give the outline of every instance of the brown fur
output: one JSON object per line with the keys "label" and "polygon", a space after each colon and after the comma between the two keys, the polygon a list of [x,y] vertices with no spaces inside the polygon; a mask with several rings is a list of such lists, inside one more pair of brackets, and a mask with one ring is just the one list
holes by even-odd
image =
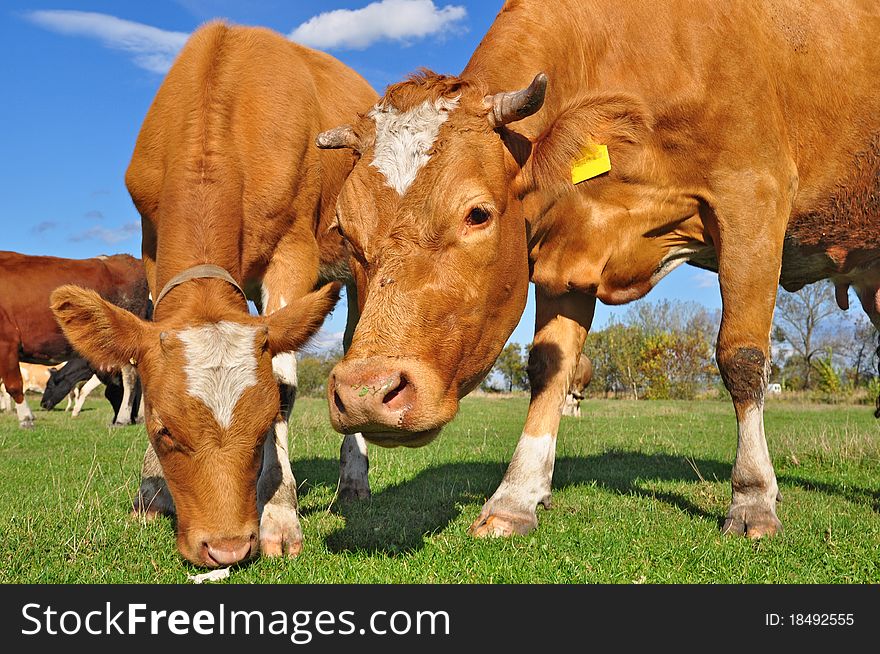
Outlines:
{"label": "brown fur", "polygon": [[143,266],[139,260],[125,254],[79,260],[44,256],[33,256],[10,252],[0,252],[0,379],[18,404],[23,401],[23,391],[18,362],[53,364],[65,361],[75,354],[75,350],[64,336],[50,309],[49,298],[52,290],[63,284],[72,282],[94,290],[109,302],[141,316],[146,316],[148,302],[146,281]]}
{"label": "brown fur", "polygon": [[[316,331],[338,297],[338,284],[313,292],[322,270],[338,269],[346,251],[337,232],[328,229],[333,219],[337,193],[353,162],[349,152],[319,152],[312,146],[317,133],[338,122],[347,122],[376,99],[364,79],[328,55],[298,45],[269,30],[212,23],[193,34],[163,82],[144,121],[126,176],[127,186],[143,220],[142,252],[153,298],[173,276],[193,266],[206,263],[222,267],[262,306],[261,287],[267,291],[266,317],[250,317],[243,298],[231,284],[219,279],[195,279],[173,288],[156,308],[153,324],[131,322],[93,296],[69,287],[57,292],[54,307],[69,337],[98,363],[135,359],[143,380],[149,436],[164,470],[177,512],[179,549],[190,561],[208,566],[204,543],[235,549],[232,544],[254,539],[257,516],[256,487],[260,450],[266,436],[281,419],[279,389],[273,374],[272,356],[297,349]],[[256,384],[245,391],[236,405],[229,429],[222,429],[202,402],[186,392],[183,346],[177,334],[185,328],[222,321],[266,327],[252,345],[257,362]]]}
{"label": "brown fur", "polygon": [[[880,123],[879,11],[870,0],[775,0],[770,3],[669,0],[658,2],[579,0],[509,0],[458,79],[425,74],[391,88],[383,101],[403,109],[452,91],[461,93],[460,104],[440,127],[431,158],[401,198],[370,165],[371,122],[363,119],[356,130],[366,146],[339,199],[348,216],[342,228],[365,254],[354,268],[363,314],[348,354],[331,377],[331,394],[343,399],[330,414],[335,427],[348,432],[363,426],[344,411],[346,385],[404,374],[410,382],[390,396],[389,407],[406,390],[408,423],[393,411],[397,442],[448,421],[475,371],[487,370],[517,322],[526,297],[525,274],[535,283],[537,314],[531,380],[533,393],[523,437],[557,433],[560,408],[597,299],[613,305],[644,297],[674,262],[691,255],[697,264],[718,271],[724,307],[717,357],[742,417],[762,394],[775,296],[780,277],[792,287],[831,275],[839,285],[853,285],[873,322],[880,327],[880,215],[876,201]],[[493,94],[526,88],[540,71],[550,80],[542,109],[495,132],[486,119],[486,101],[471,90]],[[533,507],[517,506],[512,482],[475,523],[474,534],[518,533],[534,524]],[[736,526],[753,536],[779,528],[769,495],[734,499]],[[570,181],[571,164],[589,144],[608,145],[612,170],[575,186]],[[740,432],[744,450],[772,490],[760,415],[751,412]],[[476,202],[490,208],[491,220],[479,230],[467,228],[466,217]],[[525,254],[517,238],[524,231],[529,239]],[[396,280],[391,288],[378,282],[388,274]],[[367,424],[381,432],[383,418]]]}

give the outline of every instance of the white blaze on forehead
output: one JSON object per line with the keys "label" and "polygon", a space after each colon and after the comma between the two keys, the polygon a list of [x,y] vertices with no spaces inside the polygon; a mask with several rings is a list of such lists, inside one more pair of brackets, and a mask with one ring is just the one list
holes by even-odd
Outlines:
{"label": "white blaze on forehead", "polygon": [[187,363],[184,368],[187,378],[187,389],[189,394],[201,400],[213,413],[219,425],[224,428],[229,427],[236,404],[246,389],[256,384],[257,359],[255,353],[255,337],[259,327],[242,325],[234,322],[223,321],[179,331],[179,337],[184,344]]}
{"label": "white blaze on forehead", "polygon": [[387,185],[395,189],[399,195],[403,195],[415,179],[419,171],[426,165],[430,158],[429,152],[437,137],[440,127],[448,118],[449,113],[459,106],[459,97],[451,99],[440,98],[433,102],[427,100],[415,108],[402,112],[392,106],[377,104],[367,115],[374,120],[376,127],[376,135],[373,160],[370,165],[376,168],[385,176]]}

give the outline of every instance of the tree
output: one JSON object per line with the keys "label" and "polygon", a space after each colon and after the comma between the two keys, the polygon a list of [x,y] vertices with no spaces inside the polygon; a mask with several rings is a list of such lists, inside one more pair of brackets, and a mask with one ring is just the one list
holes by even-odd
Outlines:
{"label": "tree", "polygon": [[584,350],[594,363],[594,388],[601,387],[607,394],[624,392],[634,399],[693,398],[699,389],[711,387],[718,375],[713,356],[720,316],[698,303],[662,300],[658,302],[641,301],[633,305],[624,316],[623,321],[612,320],[607,327],[588,336]]}
{"label": "tree", "polygon": [[833,286],[828,281],[809,285],[794,293],[779,292],[776,303],[775,326],[773,333],[774,340],[785,344],[793,353],[800,366],[800,375],[805,389],[812,389],[814,385],[814,374],[817,357],[830,348],[836,350],[840,340],[834,329],[838,322],[832,319],[839,314],[833,298]]}
{"label": "tree", "polygon": [[864,314],[860,312],[856,316],[844,350],[850,381],[857,387],[868,383],[877,373],[877,364],[878,332]]}
{"label": "tree", "polygon": [[326,384],[331,370],[342,357],[341,349],[335,349],[315,354],[306,354],[300,353],[297,357],[297,394],[305,397],[324,397],[326,392]]}
{"label": "tree", "polygon": [[517,343],[510,343],[503,349],[496,362],[494,368],[502,377],[506,381],[508,392],[516,388],[524,390],[528,388],[528,381],[527,368],[524,360],[522,346]]}

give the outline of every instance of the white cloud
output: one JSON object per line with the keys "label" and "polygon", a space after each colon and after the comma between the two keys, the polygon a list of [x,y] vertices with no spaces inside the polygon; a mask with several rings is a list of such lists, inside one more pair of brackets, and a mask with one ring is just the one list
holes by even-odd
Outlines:
{"label": "white cloud", "polygon": [[703,289],[714,288],[718,288],[718,277],[716,273],[705,270],[693,273],[692,278],[697,288]]}
{"label": "white cloud", "polygon": [[131,222],[124,225],[118,228],[113,229],[100,226],[91,228],[83,232],[71,236],[69,240],[73,242],[80,242],[90,240],[100,240],[107,244],[114,244],[128,239],[141,234],[141,226],[140,222]]}
{"label": "white cloud", "polygon": [[342,350],[344,332],[340,331],[333,332],[328,330],[325,325],[312,337],[303,350],[306,353],[319,353],[337,349]]}
{"label": "white cloud", "polygon": [[27,19],[46,29],[66,35],[91,37],[99,39],[105,47],[133,54],[133,62],[140,67],[152,72],[163,74],[167,72],[177,54],[189,37],[187,33],[170,31],[100,13],[69,10],[40,10],[26,14]]}
{"label": "white cloud", "polygon": [[468,14],[464,6],[449,5],[439,8],[430,0],[380,0],[357,10],[342,9],[321,13],[295,28],[289,35],[290,39],[308,46],[324,49],[363,49],[380,40],[407,41],[441,33],[452,28]]}

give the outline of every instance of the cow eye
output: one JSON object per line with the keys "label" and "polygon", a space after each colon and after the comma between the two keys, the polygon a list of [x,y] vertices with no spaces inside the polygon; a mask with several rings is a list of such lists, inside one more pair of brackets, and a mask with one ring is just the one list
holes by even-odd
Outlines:
{"label": "cow eye", "polygon": [[484,207],[477,206],[471,209],[466,219],[466,223],[470,226],[479,226],[488,222],[491,216],[490,212]]}

